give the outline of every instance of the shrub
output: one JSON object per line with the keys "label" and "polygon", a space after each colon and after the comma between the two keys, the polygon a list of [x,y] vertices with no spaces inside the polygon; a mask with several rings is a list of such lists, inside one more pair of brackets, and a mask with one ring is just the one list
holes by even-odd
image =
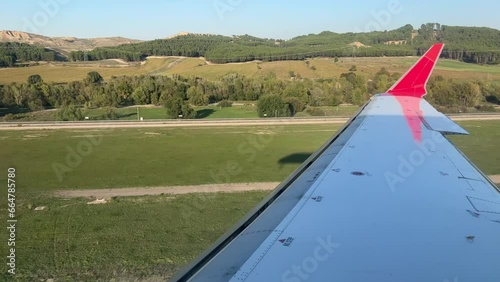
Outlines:
{"label": "shrub", "polygon": [[119,116],[114,109],[110,107],[106,107],[102,116],[101,115],[101,119],[106,120],[118,120],[119,118]]}
{"label": "shrub", "polygon": [[289,104],[291,108],[292,114],[293,117],[296,113],[302,112],[305,109],[306,105],[304,102],[299,99],[295,97],[287,97],[285,100],[285,102]]}
{"label": "shrub", "polygon": [[3,121],[6,122],[13,121],[15,118],[13,114],[12,113],[8,113],[10,114],[6,114],[3,118]]}
{"label": "shrub", "polygon": [[490,105],[479,105],[475,107],[476,109],[477,110],[481,112],[494,112],[496,111],[494,106]]}
{"label": "shrub", "polygon": [[217,104],[218,107],[223,108],[232,107],[233,103],[232,102],[227,100],[224,100],[222,101]]}
{"label": "shrub", "polygon": [[321,109],[319,108],[315,108],[311,107],[307,109],[306,112],[312,116],[325,116],[325,112]]}

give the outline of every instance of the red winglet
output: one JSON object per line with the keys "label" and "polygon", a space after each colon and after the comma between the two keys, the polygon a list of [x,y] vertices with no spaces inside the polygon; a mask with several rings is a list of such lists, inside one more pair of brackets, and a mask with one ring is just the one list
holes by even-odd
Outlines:
{"label": "red winglet", "polygon": [[396,96],[408,96],[421,98],[427,94],[426,85],[440,55],[444,47],[444,44],[440,43],[432,46],[416,64],[394,85],[386,92]]}

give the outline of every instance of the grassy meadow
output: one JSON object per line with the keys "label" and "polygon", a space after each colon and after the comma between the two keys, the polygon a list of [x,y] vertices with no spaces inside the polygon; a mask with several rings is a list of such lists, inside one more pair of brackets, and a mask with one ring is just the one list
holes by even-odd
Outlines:
{"label": "grassy meadow", "polygon": [[[114,60],[109,60],[98,62],[68,63],[49,63],[31,67],[0,69],[0,84],[7,84],[13,82],[25,82],[30,75],[39,74],[47,82],[64,83],[84,79],[87,73],[91,71],[98,71],[105,79],[109,79],[113,76],[136,75],[167,75],[178,74],[189,77],[194,76],[209,79],[217,79],[230,73],[236,72],[249,77],[264,76],[274,72],[279,79],[289,79],[289,72],[293,71],[303,77],[313,79],[338,77],[343,73],[348,71],[352,65],[357,65],[358,73],[371,77],[384,66],[391,72],[405,73],[410,66],[417,61],[418,57],[386,57],[364,58],[340,58],[337,63],[331,58],[317,58],[308,60],[309,65],[304,61],[251,62],[228,64],[214,64],[208,63],[202,58],[153,57],[141,64],[133,63],[129,64]],[[468,80],[477,79],[500,80],[500,65],[486,66],[471,64],[450,60],[439,60],[435,73],[450,78]]]}
{"label": "grassy meadow", "polygon": [[[16,243],[17,265],[16,281],[46,281],[50,279],[57,281],[143,281],[165,281],[182,266],[194,259],[200,252],[209,246],[266,196],[267,192],[248,192],[225,194],[198,194],[175,196],[152,196],[146,197],[116,198],[106,205],[87,205],[88,200],[80,199],[65,200],[52,198],[40,198],[35,201],[20,197],[17,202],[17,234]],[[0,281],[9,281],[14,280],[6,271],[6,264],[2,264]],[[5,221],[7,212],[2,204],[0,220]],[[41,205],[47,206],[46,211],[33,211],[33,207]],[[0,237],[3,243],[7,241],[8,232],[1,232]],[[2,255],[7,253],[6,244],[1,244],[0,251]]]}
{"label": "grassy meadow", "polygon": [[[234,126],[218,128],[168,128],[63,130],[0,131],[3,148],[0,152],[0,158],[4,160],[0,165],[0,171],[5,171],[9,167],[14,167],[18,170],[20,191],[49,191],[57,189],[86,189],[159,186],[204,184],[225,182],[230,183],[281,181],[299,165],[302,159],[292,163],[279,161],[295,154],[311,154],[339,129],[340,125],[319,125],[249,126]],[[451,138],[463,152],[487,174],[500,174],[500,153],[497,148],[500,137],[500,121],[472,121],[460,123],[471,132],[472,136],[459,136]],[[79,158],[75,152],[83,152]],[[0,176],[4,181],[6,176]]]}
{"label": "grassy meadow", "polygon": [[[180,185],[215,183],[219,177],[213,177],[225,172],[227,167],[235,163],[242,172],[233,174],[229,177],[220,177],[221,182],[243,182],[280,181],[293,171],[299,163],[279,163],[279,160],[295,153],[312,153],[334,134],[340,125],[265,126],[209,128],[155,128],[100,130],[45,130],[23,131],[0,131],[3,148],[0,152],[0,158],[6,160],[0,164],[0,172],[10,167],[16,167],[19,174],[19,186],[31,191],[48,191],[56,189],[80,189]],[[58,164],[69,167],[60,181],[54,169]],[[79,160],[71,157],[77,149],[83,151],[85,156]]]}
{"label": "grassy meadow", "polygon": [[[226,108],[221,108],[217,106],[211,106],[193,107],[197,114],[195,118],[198,119],[216,119],[231,118],[235,119],[254,118],[258,118],[257,110],[255,104],[250,104],[248,105],[236,105]],[[113,108],[117,116],[116,120],[127,121],[138,121],[138,111],[140,116],[145,120],[150,120],[169,119],[166,108],[154,106],[150,106],[146,107],[135,107]],[[57,110],[52,109],[32,112],[18,113],[15,114],[16,117],[14,122],[43,121],[57,121]],[[103,118],[106,108],[98,108],[94,109],[83,109],[83,115],[91,120],[103,120]],[[333,107],[325,111],[334,115],[337,112],[345,113],[348,108],[350,109],[349,113],[353,114],[358,107],[349,107],[342,111],[337,110]],[[0,108],[0,117],[4,114]]]}
{"label": "grassy meadow", "polygon": [[[256,102],[251,103],[242,103],[225,108],[221,108],[213,105],[207,106],[193,107],[197,113],[195,119],[259,119],[257,111]],[[165,107],[149,106],[147,107],[135,107],[113,108],[117,116],[116,120],[127,121],[138,121],[138,108],[139,110],[139,116],[146,120],[154,120],[169,119]],[[358,106],[343,105],[335,107],[314,107],[316,116],[347,117],[351,117],[359,110]],[[15,114],[16,118],[13,122],[46,121],[57,121],[57,110],[52,109],[32,112],[18,113]],[[104,108],[98,108],[96,109],[83,109],[83,115],[91,120],[102,120],[106,109]],[[297,114],[296,117],[311,117],[311,114],[306,111],[304,111]],[[0,108],[0,117],[5,114]]]}
{"label": "grassy meadow", "polygon": [[449,137],[456,146],[475,164],[487,175],[500,175],[500,150],[497,148],[500,143],[500,121],[469,121],[465,122],[458,122],[471,134],[468,136],[451,136]]}

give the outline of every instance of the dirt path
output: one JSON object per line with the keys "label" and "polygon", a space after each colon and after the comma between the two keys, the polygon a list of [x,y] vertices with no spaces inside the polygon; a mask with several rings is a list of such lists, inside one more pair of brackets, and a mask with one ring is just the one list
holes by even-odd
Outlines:
{"label": "dirt path", "polygon": [[280,183],[270,182],[264,183],[223,184],[207,185],[178,186],[164,187],[153,187],[149,188],[145,187],[133,188],[104,189],[84,190],[73,190],[59,191],[55,192],[55,195],[66,198],[81,198],[79,197],[87,198],[91,197],[98,198],[111,198],[117,196],[133,196],[156,195],[166,194],[173,195],[196,193],[236,192],[255,191],[262,191],[273,190]]}
{"label": "dirt path", "polygon": [[[65,198],[96,198],[100,199],[104,198],[108,199],[117,196],[125,197],[130,196],[160,195],[162,194],[175,195],[197,193],[206,193],[227,192],[225,193],[252,191],[269,191],[274,189],[281,183],[277,182],[265,182],[261,183],[224,184],[204,185],[179,186],[161,187],[153,187],[149,188],[145,187],[131,188],[101,189],[85,190],[72,190],[56,191],[54,195]],[[488,177],[495,183],[500,183],[500,175],[493,175]]]}
{"label": "dirt path", "polygon": [[165,67],[160,68],[149,73],[149,75],[158,75],[162,74],[167,71],[169,70],[178,64],[185,60],[185,58],[181,57],[179,58],[178,58],[174,61],[170,63]]}
{"label": "dirt path", "polygon": [[500,184],[500,175],[493,175],[489,176],[490,179],[495,183]]}

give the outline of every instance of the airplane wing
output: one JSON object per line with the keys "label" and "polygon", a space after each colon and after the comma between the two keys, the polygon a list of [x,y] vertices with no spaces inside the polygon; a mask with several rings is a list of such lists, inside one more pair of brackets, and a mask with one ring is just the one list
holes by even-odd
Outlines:
{"label": "airplane wing", "polygon": [[500,281],[500,194],[496,186],[467,159],[445,136],[451,134],[469,134],[463,129],[422,99],[426,92],[426,84],[443,48],[443,44],[436,44],[386,93],[374,96],[341,130],[316,152],[245,218],[195,261],[175,277],[172,281],[281,281],[288,282],[311,281],[392,281],[396,282],[449,281]]}

